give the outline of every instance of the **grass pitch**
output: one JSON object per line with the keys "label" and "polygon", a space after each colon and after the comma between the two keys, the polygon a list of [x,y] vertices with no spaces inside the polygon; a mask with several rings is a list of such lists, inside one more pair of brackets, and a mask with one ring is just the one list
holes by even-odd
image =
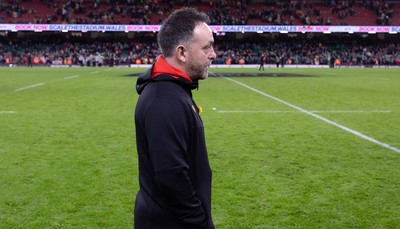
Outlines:
{"label": "grass pitch", "polygon": [[[265,69],[273,77],[213,77],[201,82],[199,90],[194,92],[194,98],[203,109],[202,113],[213,174],[213,216],[217,228],[235,229],[272,228],[400,228],[400,210],[400,153],[395,150],[400,149],[400,73],[398,69]],[[0,228],[132,228],[134,198],[138,188],[133,113],[137,97],[135,90],[136,77],[125,76],[145,69],[87,68],[0,68]],[[260,73],[255,69],[210,69],[214,73]],[[310,77],[284,77],[299,73]]]}

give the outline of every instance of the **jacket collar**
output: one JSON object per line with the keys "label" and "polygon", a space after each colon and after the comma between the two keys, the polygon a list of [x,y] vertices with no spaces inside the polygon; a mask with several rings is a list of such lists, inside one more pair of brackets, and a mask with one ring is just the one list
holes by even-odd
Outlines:
{"label": "jacket collar", "polygon": [[192,82],[192,80],[187,74],[180,70],[168,64],[164,57],[161,55],[159,55],[153,68],[152,72],[151,77],[154,78],[162,74],[165,74],[170,76],[176,79],[181,78],[185,79],[190,82]]}
{"label": "jacket collar", "polygon": [[140,75],[137,80],[136,87],[137,94],[141,94],[145,87],[151,82],[163,81],[167,81],[174,82],[180,85],[189,91],[198,88],[199,85],[197,80],[193,81],[189,76],[182,71],[172,66],[167,63],[162,55],[159,55],[156,61],[150,69],[144,73]]}

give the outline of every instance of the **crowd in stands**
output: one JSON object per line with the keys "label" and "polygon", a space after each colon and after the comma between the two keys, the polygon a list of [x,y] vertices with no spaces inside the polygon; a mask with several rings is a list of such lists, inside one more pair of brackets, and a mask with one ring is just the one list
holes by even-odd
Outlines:
{"label": "crowd in stands", "polygon": [[[306,0],[279,0],[273,1],[237,0],[116,0],[5,0],[0,2],[0,23],[24,23],[47,24],[58,23],[81,24],[159,24],[167,14],[177,7],[188,6],[193,6],[208,13],[213,25],[238,25],[257,24],[290,25],[294,24],[313,25],[338,25],[349,24],[347,19],[361,17],[363,11],[366,16],[373,15],[373,24],[380,25],[392,25],[395,19],[400,23],[400,3],[395,3],[384,0],[323,0],[318,1]],[[258,64],[262,53],[267,64],[328,64],[331,59],[335,60],[337,64],[348,65],[367,65],[371,64],[388,65],[395,65],[400,58],[400,41],[375,41],[359,39],[348,39],[340,43],[336,39],[300,39],[285,37],[285,39],[273,39],[265,41],[260,38],[255,41],[226,39],[216,43],[215,48],[217,55],[216,64]],[[27,64],[31,62],[35,64],[62,64],[88,66],[106,66],[137,64],[152,64],[159,53],[155,39],[148,39],[144,41],[122,39],[118,41],[103,41],[61,40],[53,37],[48,39],[40,40],[14,39],[0,38],[0,64]]]}
{"label": "crowd in stands", "polygon": [[393,3],[389,3],[385,1],[376,1],[374,5],[374,3],[370,3],[365,5],[366,8],[369,8],[375,12],[377,17],[376,22],[379,25],[392,25],[392,18],[397,17],[399,17],[400,14],[395,15],[394,8],[394,4]]}
{"label": "crowd in stands", "polygon": [[[44,24],[58,23],[81,24],[159,24],[167,14],[177,7],[188,6],[196,7],[208,13],[214,25],[245,25],[250,24],[301,25],[337,25],[370,23],[368,25],[392,25],[394,19],[398,24],[400,20],[400,3],[394,3],[389,0],[303,0],[278,0],[274,1],[238,0],[124,0],[63,0],[5,0],[0,2],[0,23],[27,23]],[[365,12],[367,16],[362,17]],[[365,21],[372,18],[372,21]]]}
{"label": "crowd in stands", "polygon": [[[359,39],[344,39],[338,44],[338,37],[318,39],[304,39],[284,37],[264,40],[260,37],[256,40],[223,40],[217,39],[214,47],[217,57],[212,64],[259,64],[260,55],[264,54],[266,64],[275,64],[279,61],[285,60],[280,64],[300,64],[311,65],[328,64],[332,57],[339,65],[400,65],[400,42],[395,40],[385,42]],[[37,41],[29,41],[25,39],[17,40],[0,41],[0,64],[7,64],[26,65],[31,61],[36,65],[52,64],[57,65],[106,66],[137,64],[151,64],[160,53],[155,39],[149,39],[145,41],[130,40],[118,41],[93,41],[82,42],[67,40],[57,42]]]}

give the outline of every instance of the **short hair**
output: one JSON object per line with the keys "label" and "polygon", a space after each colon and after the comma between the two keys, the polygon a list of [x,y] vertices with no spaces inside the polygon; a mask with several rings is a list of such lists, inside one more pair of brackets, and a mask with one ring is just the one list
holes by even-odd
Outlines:
{"label": "short hair", "polygon": [[176,47],[181,44],[189,44],[193,35],[193,31],[198,24],[202,22],[208,24],[210,23],[210,19],[208,15],[193,8],[189,8],[185,7],[174,11],[167,19],[163,22],[157,37],[158,44],[164,57],[168,57],[172,56]]}

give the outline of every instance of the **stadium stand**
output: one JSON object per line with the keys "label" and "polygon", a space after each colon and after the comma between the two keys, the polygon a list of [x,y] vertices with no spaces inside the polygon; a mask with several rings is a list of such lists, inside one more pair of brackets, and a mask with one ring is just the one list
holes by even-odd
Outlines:
{"label": "stadium stand", "polygon": [[[365,0],[361,1],[347,0],[316,0],[312,1],[292,0],[278,1],[266,0],[262,1],[230,0],[211,0],[195,1],[183,0],[173,1],[143,0],[139,1],[129,0],[27,0],[23,1],[7,0],[0,2],[0,23],[14,23],[53,24],[57,23],[84,24],[159,24],[165,16],[174,9],[184,6],[193,6],[209,14],[213,25],[284,25],[288,24],[301,25],[400,25],[400,3],[381,0]],[[400,41],[397,34],[332,34],[328,35],[311,33],[307,34],[242,34],[228,33],[223,36],[216,36],[215,49],[218,57],[213,64],[258,64],[259,56],[264,52],[267,57],[267,64],[275,64],[278,59],[284,59],[286,64],[303,64],[307,65],[328,64],[331,58],[336,59],[338,64],[350,66],[369,65],[400,65]],[[28,32],[2,32],[0,38],[0,65],[27,65],[29,55],[34,61],[34,65],[77,65],[86,66],[144,64],[151,64],[159,53],[154,33],[137,33],[133,34],[117,33],[78,33],[44,32],[40,33]]]}
{"label": "stadium stand", "polygon": [[303,0],[266,1],[258,0],[249,1],[243,0],[213,0],[193,1],[185,0],[172,1],[144,0],[140,1],[126,0],[113,1],[109,0],[92,0],[88,1],[78,0],[28,0],[22,1],[6,0],[1,2],[0,11],[0,23],[34,23],[43,24],[58,23],[81,24],[160,24],[163,18],[174,9],[184,6],[190,6],[206,12],[211,16],[213,25],[266,25],[270,24],[281,25],[400,25],[400,5],[399,1],[369,0],[356,1],[352,0]]}
{"label": "stadium stand", "polygon": [[[350,35],[339,34],[321,35],[316,35],[312,38],[307,38],[308,34],[299,34],[295,37],[277,34],[273,37],[258,36],[257,34],[250,34],[244,39],[238,39],[232,34],[222,37],[216,37],[215,46],[217,57],[213,64],[237,64],[241,63],[248,64],[258,64],[259,57],[263,52],[267,56],[266,63],[274,65],[277,59],[284,58],[284,64],[303,65],[327,65],[332,57],[338,60],[338,64],[347,66],[376,65],[400,65],[400,42],[395,34],[382,39],[376,34],[367,36],[354,34]],[[143,33],[132,39],[125,37],[117,38],[111,34],[100,38],[92,39],[88,37],[74,37],[67,33],[28,33],[24,36],[18,38],[15,34],[5,37],[0,37],[0,65],[6,65],[11,63],[17,65],[27,65],[27,59],[30,55],[38,61],[33,65],[69,65],[94,66],[105,65],[109,66],[137,64],[151,64],[159,53],[155,37],[150,33]],[[29,40],[24,37],[29,36]]]}

